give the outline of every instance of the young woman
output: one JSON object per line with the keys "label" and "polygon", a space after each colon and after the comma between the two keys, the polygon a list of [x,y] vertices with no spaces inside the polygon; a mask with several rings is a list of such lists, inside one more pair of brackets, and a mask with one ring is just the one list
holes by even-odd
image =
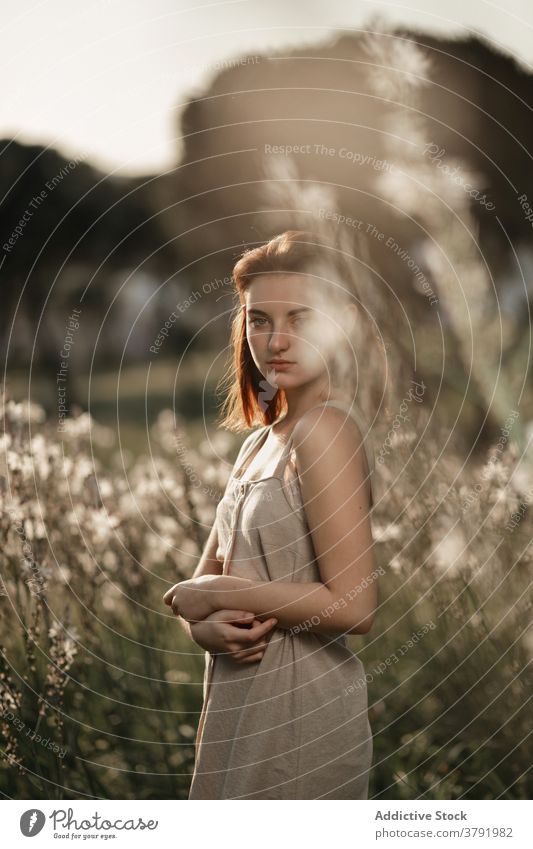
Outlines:
{"label": "young woman", "polygon": [[226,426],[236,429],[255,424],[258,414],[264,426],[248,435],[240,449],[203,555],[192,579],[175,584],[163,597],[174,613],[188,622],[193,639],[207,650],[203,708],[198,729],[195,767],[189,799],[367,799],[372,750],[363,664],[347,646],[346,634],[367,634],[373,622],[378,599],[371,524],[373,457],[360,417],[343,391],[343,371],[355,374],[353,351],[349,341],[358,310],[354,297],[346,287],[340,258],[334,248],[305,231],[287,231],[264,245],[244,253],[232,272],[241,303],[231,331],[236,369],[227,402]]}

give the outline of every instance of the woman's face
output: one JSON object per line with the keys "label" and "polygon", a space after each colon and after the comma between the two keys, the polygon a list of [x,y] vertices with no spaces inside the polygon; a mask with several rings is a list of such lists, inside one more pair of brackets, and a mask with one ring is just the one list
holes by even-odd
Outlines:
{"label": "woman's face", "polygon": [[271,385],[285,389],[294,388],[310,381],[326,378],[333,359],[340,349],[345,350],[347,338],[355,312],[355,307],[344,300],[337,303],[334,284],[317,280],[313,275],[290,273],[268,273],[253,278],[245,293],[246,331],[249,346],[256,366]]}

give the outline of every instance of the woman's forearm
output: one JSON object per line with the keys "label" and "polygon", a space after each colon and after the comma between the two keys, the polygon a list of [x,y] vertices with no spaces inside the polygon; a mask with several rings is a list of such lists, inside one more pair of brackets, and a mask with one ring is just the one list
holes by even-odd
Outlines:
{"label": "woman's forearm", "polygon": [[338,596],[324,584],[320,582],[308,582],[254,581],[233,576],[223,575],[214,578],[212,588],[213,595],[209,603],[216,609],[228,608],[244,610],[254,613],[256,617],[263,620],[275,616],[278,620],[277,627],[325,632],[356,633],[365,633],[369,626],[364,615],[357,616],[356,600],[351,601]]}
{"label": "woman's forearm", "polygon": [[180,617],[179,620],[181,626],[186,635],[192,640],[194,641],[194,638],[191,631],[191,623],[188,621]]}

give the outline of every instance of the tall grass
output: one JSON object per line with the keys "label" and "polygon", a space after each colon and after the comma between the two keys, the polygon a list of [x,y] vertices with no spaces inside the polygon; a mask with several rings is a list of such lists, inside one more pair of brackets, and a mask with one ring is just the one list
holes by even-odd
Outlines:
{"label": "tall grass", "polygon": [[[204,542],[237,447],[229,436],[217,433],[214,444],[190,448],[184,428],[167,411],[153,428],[154,451],[123,466],[119,453],[104,468],[93,455],[93,447],[107,436],[86,413],[71,421],[60,437],[39,407],[7,401],[3,407],[5,476],[2,481],[1,613],[2,636],[0,689],[3,765],[0,775],[2,793],[18,798],[186,798],[193,762],[195,728],[202,699],[203,651],[187,641],[177,621],[165,610],[160,597],[171,582],[190,575]],[[379,563],[385,568],[376,627],[364,638],[350,637],[366,668],[375,754],[370,795],[392,798],[525,797],[527,790],[530,678],[527,673],[533,648],[530,621],[531,550],[524,520],[507,532],[504,527],[521,497],[512,476],[517,446],[512,441],[488,475],[481,469],[461,469],[460,459],[449,452],[445,462],[436,462],[441,437],[419,405],[402,429],[373,435],[376,454],[383,438],[386,461],[378,465],[380,496],[373,521]],[[462,504],[480,478],[485,482],[465,514]],[[420,444],[417,435],[425,430],[433,437]]]}

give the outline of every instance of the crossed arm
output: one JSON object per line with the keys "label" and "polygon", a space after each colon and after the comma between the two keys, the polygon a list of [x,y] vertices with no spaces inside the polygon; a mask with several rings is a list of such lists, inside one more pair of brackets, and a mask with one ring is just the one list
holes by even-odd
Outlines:
{"label": "crossed arm", "polygon": [[201,574],[173,586],[164,596],[165,603],[172,607],[173,612],[189,622],[199,621],[217,610],[227,608],[251,611],[260,620],[277,617],[278,627],[291,628],[301,626],[313,631],[352,633],[366,633],[371,629],[377,605],[377,586],[369,512],[369,484],[366,480],[364,453],[361,435],[354,421],[340,410],[329,407],[321,411],[312,409],[297,423],[293,435],[305,511],[322,580],[318,582],[255,581],[223,574]]}
{"label": "crossed arm", "polygon": [[175,613],[191,623],[204,619],[216,610],[228,608],[253,612],[257,618],[263,621],[275,616],[278,620],[277,627],[302,629],[327,632],[336,631],[344,633],[365,633],[370,629],[373,617],[363,612],[363,605],[356,604],[353,600],[363,598],[356,587],[351,590],[348,598],[339,595],[320,582],[291,583],[271,581],[262,582],[226,575],[206,575],[176,584],[164,597]]}

